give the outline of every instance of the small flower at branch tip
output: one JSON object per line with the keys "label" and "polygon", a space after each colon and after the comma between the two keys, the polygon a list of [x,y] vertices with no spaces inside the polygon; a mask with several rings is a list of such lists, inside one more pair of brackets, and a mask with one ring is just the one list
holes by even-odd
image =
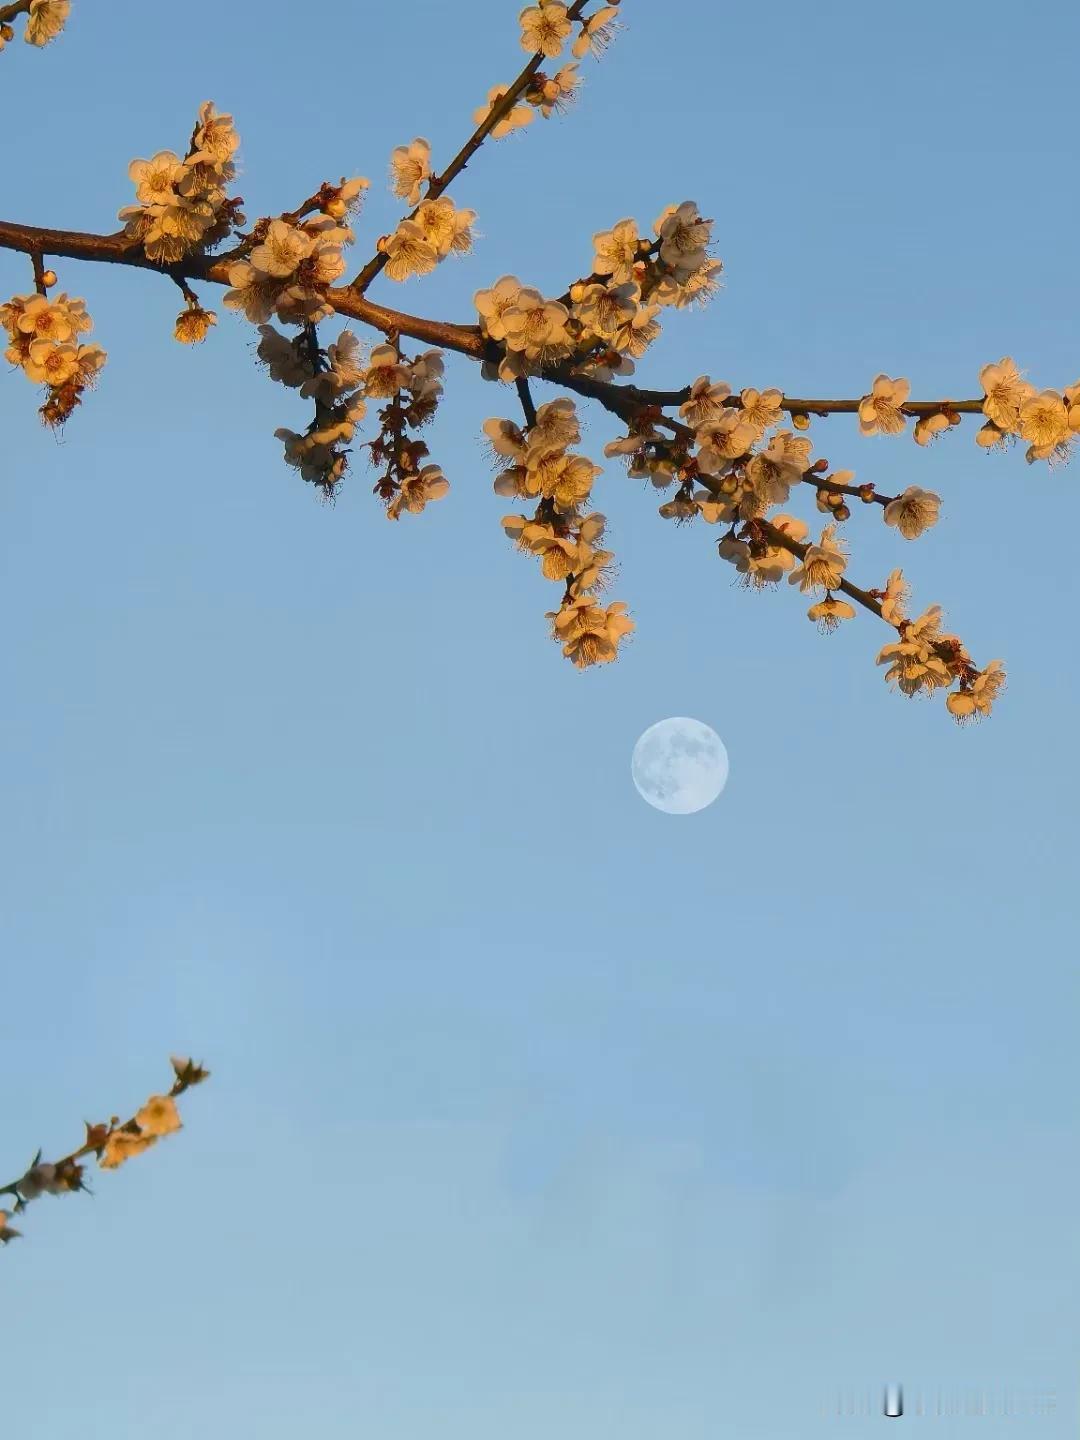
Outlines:
{"label": "small flower at branch tip", "polygon": [[947,694],[946,704],[949,711],[960,724],[981,719],[990,715],[993,705],[1006,685],[1006,675],[1001,660],[993,660],[969,682],[962,682],[960,690]]}
{"label": "small flower at branch tip", "polygon": [[811,605],[807,612],[808,618],[813,622],[817,623],[822,633],[829,633],[837,628],[842,621],[854,618],[856,612],[851,604],[828,593],[824,599]]}
{"label": "small flower at branch tip", "polygon": [[22,1232],[8,1225],[8,1221],[10,1217],[10,1212],[5,1210],[0,1210],[0,1244],[6,1244],[15,1239],[21,1237]]}
{"label": "small flower at branch tip", "polygon": [[624,218],[609,230],[595,233],[593,237],[594,252],[593,269],[597,275],[610,276],[613,284],[622,285],[634,281],[641,250],[641,243],[636,223],[632,218]]}
{"label": "small flower at branch tip", "polygon": [[204,1068],[202,1064],[194,1062],[190,1057],[170,1056],[170,1062],[177,1081],[186,1088],[202,1083],[209,1077],[210,1072]]}
{"label": "small flower at branch tip", "polygon": [[709,263],[707,247],[711,242],[712,221],[701,217],[695,201],[688,201],[666,207],[654,223],[654,229],[660,242],[659,251],[661,261],[671,269],[674,279],[680,284],[688,281]]}
{"label": "small flower at branch tip", "polygon": [[896,528],[905,539],[914,539],[937,523],[941,502],[941,496],[916,486],[908,486],[901,495],[892,500],[884,507],[883,518],[885,523]]}
{"label": "small flower at branch tip", "polygon": [[177,316],[174,329],[174,338],[180,343],[192,345],[204,341],[211,327],[218,323],[215,312],[205,310],[197,302],[189,302],[188,307]]}
{"label": "small flower at branch tip", "polygon": [[567,602],[557,611],[548,612],[547,616],[552,622],[553,638],[562,643],[563,653],[578,668],[583,669],[598,664],[611,663],[616,659],[620,642],[635,629],[634,623],[625,613],[627,607],[624,602],[614,602],[605,609],[588,596],[580,596]]}
{"label": "small flower at branch tip", "polygon": [[136,199],[144,206],[169,204],[177,199],[176,187],[185,175],[185,167],[179,156],[171,150],[162,150],[148,160],[138,159],[132,160],[128,167],[128,176],[136,186]]}
{"label": "small flower at branch tip", "polygon": [[521,11],[518,18],[522,33],[520,39],[521,48],[532,54],[540,54],[552,59],[562,51],[573,27],[567,13],[567,6],[559,0],[539,0],[538,4],[528,6]]}
{"label": "small flower at branch tip", "polygon": [[451,488],[439,465],[431,464],[424,466],[417,474],[407,477],[402,481],[398,492],[387,506],[388,519],[397,520],[403,511],[414,514],[422,513],[428,503],[444,498]]}

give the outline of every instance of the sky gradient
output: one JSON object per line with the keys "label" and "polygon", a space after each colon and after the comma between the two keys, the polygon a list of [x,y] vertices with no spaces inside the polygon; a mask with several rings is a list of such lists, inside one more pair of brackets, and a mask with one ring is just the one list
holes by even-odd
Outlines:
{"label": "sky gradient", "polygon": [[[863,439],[849,417],[814,424],[815,453],[892,493],[915,482],[944,495],[942,523],[914,544],[858,511],[850,523],[852,579],[871,586],[902,562],[919,606],[938,600],[978,660],[1005,659],[1010,685],[991,722],[961,732],[942,706],[892,696],[873,660],[889,632],[869,615],[821,638],[795,594],[745,595],[715,556],[715,530],[661,522],[654,494],[610,464],[596,488],[637,630],[617,665],[578,674],[546,636],[556,592],[504,537],[479,428],[515,398],[452,357],[431,447],[453,490],[421,516],[388,525],[361,463],[331,509],[282,464],[274,427],[301,423],[305,406],[254,365],[251,326],[221,308],[218,329],[194,352],[171,340],[179,293],[154,275],[58,261],[60,287],[85,297],[110,363],[59,443],[39,427],[36,391],[15,371],[2,381],[0,832],[0,1169],[71,1148],[85,1119],[130,1112],[167,1079],[170,1050],[205,1060],[214,1078],[184,1101],[185,1131],[79,1197],[35,1203],[2,1266],[1,1412],[12,1435],[110,1440],[392,1436],[396,1440],[774,1439],[867,1433],[826,1413],[838,1389],[1003,1386],[1057,1394],[1057,1409],[1024,1434],[1072,1436],[1080,1416],[1075,894],[1077,576],[1069,542],[1077,474],[981,453],[969,424],[924,454],[907,437]],[[691,197],[713,218],[726,287],[707,311],[670,317],[640,379],[679,386],[699,375],[808,395],[860,395],[879,370],[910,377],[917,397],[975,395],[980,366],[1011,353],[1037,383],[1062,387],[1079,373],[1071,92],[1080,18],[1045,0],[1000,27],[972,0],[871,12],[854,3],[721,11],[702,0],[668,10],[625,0],[625,29],[568,114],[484,149],[449,192],[479,212],[477,251],[421,283],[377,282],[372,297],[426,314],[471,321],[471,293],[508,271],[554,295],[589,262],[592,232]],[[184,143],[204,99],[236,115],[248,217],[293,207],[324,178],[371,177],[357,261],[400,212],[384,183],[390,148],[423,134],[445,162],[489,88],[520,69],[515,4],[325,5],[318,27],[281,0],[233,0],[230,24],[116,0],[77,11],[56,46],[0,55],[9,126],[0,182],[4,218],[108,232],[131,195],[127,161]],[[667,714],[699,717],[725,740],[732,776],[713,808],[676,818],[644,805],[628,772],[635,738]],[[3,294],[31,288],[26,259],[0,252]],[[584,451],[599,460],[612,418],[587,408]],[[977,1435],[1016,1434],[1016,1421],[982,1419]],[[969,1420],[935,1420],[932,1435],[971,1434]]]}

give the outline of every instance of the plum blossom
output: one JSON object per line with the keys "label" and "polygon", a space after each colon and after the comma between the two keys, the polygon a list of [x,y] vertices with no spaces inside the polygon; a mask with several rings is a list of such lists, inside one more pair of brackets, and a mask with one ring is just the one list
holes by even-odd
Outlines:
{"label": "plum blossom", "polygon": [[585,20],[571,48],[573,56],[580,58],[589,54],[600,55],[613,38],[616,27],[615,20],[618,14],[618,7],[609,5],[601,7]]}
{"label": "plum blossom", "polygon": [[619,644],[636,627],[625,613],[627,606],[622,602],[615,602],[605,608],[598,605],[590,596],[579,596],[548,616],[552,621],[553,638],[562,644],[563,654],[579,668],[613,662],[617,656]]}
{"label": "plum blossom", "polygon": [[394,194],[414,206],[420,202],[422,185],[431,177],[431,146],[425,138],[418,137],[407,145],[398,146],[392,151],[390,162],[391,186]]}
{"label": "plum blossom", "polygon": [[927,529],[937,523],[941,500],[940,496],[916,486],[908,486],[902,494],[889,502],[884,508],[883,517],[886,524],[897,528],[901,535],[910,540],[918,537]]}
{"label": "plum blossom", "polygon": [[400,518],[402,511],[414,514],[422,512],[428,503],[441,499],[449,492],[450,487],[439,465],[430,464],[423,467],[417,474],[402,479],[398,492],[388,504],[386,512],[389,519],[396,520]]}
{"label": "plum blossom", "polygon": [[567,13],[567,6],[558,0],[539,0],[538,4],[528,6],[520,12],[519,21],[522,33],[520,39],[521,48],[531,53],[539,53],[549,58],[559,55],[563,49],[573,27]]}
{"label": "plum blossom", "polygon": [[828,593],[823,600],[816,602],[809,607],[807,614],[810,620],[817,623],[822,633],[830,633],[844,620],[855,618],[855,609],[851,604]]}
{"label": "plum blossom", "polygon": [[979,378],[984,391],[983,412],[998,430],[1006,433],[1017,430],[1021,406],[1034,392],[1034,387],[1024,380],[1011,357],[1003,357],[1000,361],[982,367]]}
{"label": "plum blossom", "polygon": [[874,380],[871,392],[861,400],[858,409],[861,432],[868,436],[877,433],[898,434],[905,428],[906,419],[901,410],[910,393],[910,382],[905,379],[892,379],[880,373]]}
{"label": "plum blossom", "polygon": [[609,230],[595,233],[593,237],[594,252],[593,269],[596,275],[611,277],[611,283],[615,285],[627,284],[635,280],[635,267],[640,257],[641,244],[635,220],[627,218],[620,221]]}
{"label": "plum blossom", "polygon": [[420,224],[414,220],[406,219],[401,222],[394,233],[378,241],[378,249],[388,257],[383,272],[391,279],[400,283],[413,275],[425,275],[435,269],[439,256]]}
{"label": "plum blossom", "polygon": [[162,1137],[174,1132],[182,1127],[175,1100],[169,1095],[155,1095],[150,1097],[135,1115],[135,1122],[144,1136]]}
{"label": "plum blossom", "polygon": [[887,623],[897,626],[906,618],[906,608],[910,593],[910,588],[900,569],[894,569],[887,578],[885,592],[876,592],[881,595],[880,603],[882,617]]}
{"label": "plum blossom", "polygon": [[846,558],[842,543],[835,539],[835,526],[831,525],[823,529],[819,542],[808,546],[799,566],[789,577],[789,583],[798,585],[803,592],[821,589],[829,591],[838,588],[846,565]]}
{"label": "plum blossom", "polygon": [[[491,138],[500,139],[531,123],[534,118],[534,110],[527,105],[515,104],[494,126],[490,132]],[[475,111],[473,115],[474,124],[479,126],[485,123],[497,105],[508,92],[509,86],[499,85],[489,90],[486,104]]]}
{"label": "plum blossom", "polygon": [[60,34],[70,15],[70,0],[31,0],[24,32],[24,41],[39,47],[48,44]]}

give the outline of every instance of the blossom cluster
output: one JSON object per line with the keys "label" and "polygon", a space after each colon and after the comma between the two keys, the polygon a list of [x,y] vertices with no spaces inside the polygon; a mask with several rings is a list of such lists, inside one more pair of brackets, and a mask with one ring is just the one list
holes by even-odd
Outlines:
{"label": "blossom cluster", "polygon": [[[24,11],[26,18],[23,37],[26,42],[41,48],[53,40],[62,32],[70,14],[70,0],[30,0]],[[0,23],[0,52],[14,37],[14,27],[6,20]]]}
{"label": "blossom cluster", "polygon": [[384,271],[388,278],[400,282],[414,275],[428,274],[448,255],[462,255],[471,250],[476,213],[469,209],[458,209],[450,197],[444,194],[421,200],[422,188],[432,179],[430,143],[418,136],[410,144],[397,147],[391,154],[390,172],[392,192],[414,207],[412,213],[400,222],[393,232],[380,238],[377,244],[378,253],[385,256]]}
{"label": "blossom cluster", "polygon": [[[605,5],[576,23],[578,32],[570,47],[574,59],[565,64],[553,75],[537,68],[520,97],[523,103],[513,102],[489,131],[492,139],[500,139],[531,123],[537,112],[545,119],[562,110],[572,101],[581,83],[577,70],[579,60],[588,55],[600,55],[613,38],[618,5]],[[543,0],[538,4],[528,6],[520,12],[521,47],[532,54],[553,60],[562,54],[575,27],[566,5],[559,0]],[[511,87],[497,84],[489,90],[485,103],[473,113],[474,125],[484,126]]]}
{"label": "blossom cluster", "polygon": [[[932,605],[921,615],[911,621],[894,608],[898,639],[882,648],[877,659],[877,664],[887,666],[886,679],[905,695],[931,694],[943,689],[947,691],[946,704],[950,713],[961,723],[989,715],[993,703],[1005,686],[1006,676],[1001,660],[992,660],[981,670],[975,665],[959,637],[941,631],[944,618],[940,605]],[[903,585],[900,571],[894,571],[888,583],[897,590]],[[958,681],[955,691],[948,688]]]}
{"label": "blossom cluster", "polygon": [[[786,411],[781,391],[746,388],[736,396],[728,385],[703,375],[694,381],[680,407],[681,423],[665,422],[659,409],[641,406],[629,421],[627,434],[607,444],[604,455],[623,457],[632,476],[647,479],[659,490],[678,488],[659,508],[662,517],[683,523],[698,518],[727,527],[717,546],[719,557],[734,566],[744,585],[761,591],[786,580],[812,599],[806,615],[827,633],[857,613],[844,591],[857,597],[897,629],[899,639],[883,648],[878,662],[888,665],[887,679],[908,696],[957,685],[946,698],[950,712],[960,721],[987,714],[1005,680],[999,660],[980,671],[957,636],[942,633],[940,607],[933,607],[916,621],[906,617],[907,586],[899,569],[893,572],[883,590],[863,593],[846,585],[847,547],[837,528],[850,517],[847,497],[882,505],[883,520],[910,541],[937,523],[941,501],[937,494],[912,485],[895,497],[879,496],[872,485],[855,486],[853,471],[830,471],[827,460],[811,461],[811,439],[783,426]],[[859,409],[863,431],[896,433],[899,407],[907,397],[906,384],[880,376]],[[778,508],[786,506],[799,484],[814,485],[818,508],[832,520],[811,543],[807,522]]]}
{"label": "blossom cluster", "polygon": [[50,299],[46,289],[57,280],[53,271],[45,271],[39,293],[14,296],[0,307],[0,323],[9,338],[4,358],[21,368],[29,381],[47,386],[47,396],[39,411],[45,423],[54,427],[64,424],[81,400],[82,392],[92,385],[106,358],[105,351],[97,344],[82,344],[79,338],[93,328],[83,299],[70,297],[63,292]]}
{"label": "blossom cluster", "polygon": [[149,159],[133,159],[127,171],[136,188],[136,203],[117,212],[131,241],[141,245],[149,259],[162,264],[175,264],[193,253],[207,251],[227,236],[244,218],[239,209],[241,201],[227,196],[225,187],[236,175],[234,156],[240,142],[230,115],[217,113],[211,101],[201,107],[186,155],[182,158],[171,150],[161,150]]}
{"label": "blossom cluster", "polygon": [[101,1169],[114,1169],[153,1146],[160,1139],[182,1128],[176,1100],[185,1091],[208,1078],[209,1072],[188,1057],[171,1057],[174,1082],[167,1093],[151,1095],[131,1119],[121,1124],[116,1116],[108,1122],[85,1125],[85,1141],[72,1153],[55,1162],[43,1162],[40,1149],[24,1175],[0,1189],[0,1193],[14,1196],[12,1211],[0,1210],[0,1244],[7,1244],[22,1233],[8,1223],[12,1214],[24,1211],[29,1203],[45,1195],[57,1195],[86,1191],[84,1158],[93,1155]]}
{"label": "blossom cluster", "polygon": [[[983,392],[982,411],[986,420],[975,439],[984,448],[1004,448],[1020,439],[1027,442],[1026,458],[1029,464],[1042,459],[1052,463],[1068,460],[1080,429],[1080,380],[1062,390],[1039,389],[1023,377],[1011,356],[982,367],[979,378]],[[905,430],[908,417],[904,407],[910,396],[910,381],[878,374],[869,393],[860,399],[858,406],[861,433],[897,435]],[[955,407],[944,401],[940,408],[919,415],[914,427],[914,440],[926,446],[942,432],[961,423],[962,417]]]}
{"label": "blossom cluster", "polygon": [[332,496],[348,465],[348,447],[367,408],[362,392],[364,373],[360,343],[354,333],[346,330],[324,351],[320,348],[313,324],[294,336],[287,336],[268,323],[261,324],[257,356],[272,378],[315,402],[315,415],[310,425],[302,434],[283,427],[274,432],[284,445],[286,463],[299,470],[303,479],[316,485],[327,499]]}
{"label": "blossom cluster", "polygon": [[345,329],[325,351],[319,345],[315,324],[307,324],[297,336],[287,336],[268,323],[261,326],[257,356],[272,378],[314,401],[314,418],[304,433],[281,427],[274,433],[284,444],[286,462],[299,470],[303,479],[316,485],[326,498],[332,498],[348,466],[349,447],[370,401],[386,401],[379,411],[380,430],[375,439],[365,442],[372,463],[384,470],[374,489],[386,506],[388,518],[399,519],[402,513],[420,513],[429,502],[444,497],[450,488],[439,466],[425,462],[429,447],[410,433],[432,420],[442,394],[443,354],[432,349],[409,360],[396,345],[378,345],[365,359],[357,336]]}
{"label": "blossom cluster", "polygon": [[[315,324],[335,313],[324,291],[345,273],[346,265],[343,249],[354,241],[354,231],[327,208],[321,208],[317,214],[304,218],[291,214],[257,222],[244,259],[236,259],[228,269],[230,288],[223,299],[226,307],[239,310],[254,324],[266,324],[274,315],[287,325]],[[369,183],[361,177],[342,182],[335,192],[345,206],[355,206]]]}
{"label": "blossom cluster", "polygon": [[593,273],[572,285],[564,296],[552,300],[512,275],[503,275],[491,287],[478,291],[473,299],[484,335],[498,346],[499,359],[484,363],[486,378],[510,381],[557,366],[568,365],[574,372],[605,380],[633,373],[636,361],[661,332],[659,314],[666,305],[679,307],[708,298],[716,289],[721,263],[708,255],[712,222],[702,218],[692,200],[666,208],[654,223],[654,238],[641,238],[634,220],[622,220],[611,230],[594,235]]}
{"label": "blossom cluster", "polygon": [[983,413],[988,418],[976,437],[979,444],[990,449],[1003,446],[1018,438],[1028,442],[1026,457],[1029,464],[1042,459],[1052,462],[1068,459],[1080,430],[1080,380],[1060,391],[1052,389],[1039,390],[1023,378],[1011,357],[1004,357],[996,363],[985,366],[980,372],[980,382],[984,392]]}
{"label": "blossom cluster", "polygon": [[366,397],[387,402],[379,409],[380,432],[369,444],[369,460],[382,472],[373,489],[386,506],[387,519],[398,520],[403,513],[420,514],[428,503],[444,498],[450,487],[440,466],[425,462],[430,450],[425,442],[409,432],[418,430],[433,419],[443,392],[444,359],[440,350],[429,350],[411,359],[402,354],[399,343],[378,346],[373,349],[363,378]]}
{"label": "blossom cluster", "polygon": [[608,582],[614,556],[601,547],[606,521],[600,512],[585,513],[599,466],[569,448],[580,442],[580,427],[573,400],[562,398],[541,405],[524,429],[509,419],[488,419],[483,428],[496,461],[505,466],[493,484],[497,494],[538,501],[533,515],[515,513],[502,517],[503,529],[521,551],[539,558],[542,576],[565,585],[560,607],[546,614],[564,654],[579,668],[615,660],[621,640],[635,628],[622,601],[603,606],[597,598]]}

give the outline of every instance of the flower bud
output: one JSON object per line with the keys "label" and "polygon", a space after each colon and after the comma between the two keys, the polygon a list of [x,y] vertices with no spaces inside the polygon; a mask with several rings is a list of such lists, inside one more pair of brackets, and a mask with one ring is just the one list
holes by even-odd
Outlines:
{"label": "flower bud", "polygon": [[791,414],[791,419],[793,427],[797,430],[804,431],[810,429],[810,418],[808,414],[801,412]]}
{"label": "flower bud", "polygon": [[56,285],[58,276],[54,270],[49,269],[44,271],[41,277],[41,283],[46,289]]}

